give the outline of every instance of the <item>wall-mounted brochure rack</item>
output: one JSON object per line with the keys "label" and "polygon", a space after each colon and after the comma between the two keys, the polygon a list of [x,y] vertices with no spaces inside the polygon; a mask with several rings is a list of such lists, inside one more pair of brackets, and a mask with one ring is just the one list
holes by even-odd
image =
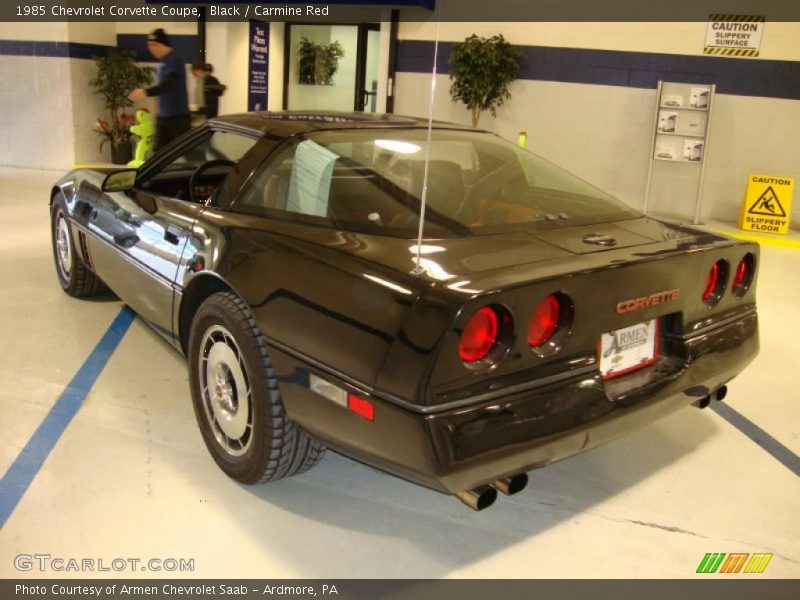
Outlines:
{"label": "wall-mounted brochure rack", "polygon": [[656,163],[679,163],[698,166],[699,171],[693,224],[699,223],[707,153],[706,149],[710,127],[716,86],[712,84],[688,84],[658,81],[657,99],[648,174],[643,208],[643,212],[647,212],[654,170]]}

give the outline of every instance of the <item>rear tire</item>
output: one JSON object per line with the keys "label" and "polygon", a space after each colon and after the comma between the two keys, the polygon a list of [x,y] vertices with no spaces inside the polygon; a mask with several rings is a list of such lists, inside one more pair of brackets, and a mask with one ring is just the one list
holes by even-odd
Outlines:
{"label": "rear tire", "polygon": [[74,297],[84,297],[94,295],[104,290],[104,284],[88,267],[84,262],[80,254],[76,249],[70,225],[66,202],[62,194],[58,192],[53,200],[51,208],[51,235],[55,267],[59,284],[66,293]]}
{"label": "rear tire", "polygon": [[267,344],[245,302],[231,291],[212,295],[200,306],[192,322],[188,356],[190,384],[195,415],[205,443],[218,466],[232,478],[243,483],[252,484],[280,479],[304,472],[319,462],[325,449],[318,441],[296,426],[288,417],[282,402],[274,372],[267,350]]}

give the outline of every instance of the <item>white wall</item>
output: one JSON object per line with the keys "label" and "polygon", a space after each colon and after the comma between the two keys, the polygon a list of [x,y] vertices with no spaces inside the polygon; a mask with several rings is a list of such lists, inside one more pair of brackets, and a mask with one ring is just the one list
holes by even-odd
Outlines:
{"label": "white wall", "polygon": [[[95,121],[103,112],[102,102],[88,85],[95,72],[95,67],[90,60],[61,57],[29,56],[0,56],[0,78],[3,82],[0,92],[0,164],[5,165],[65,169],[76,163],[93,162],[101,159],[99,148],[101,138],[91,131]],[[75,41],[98,44],[109,44],[115,37],[115,23],[0,23],[0,39],[32,40],[43,39],[60,42]]]}
{"label": "white wall", "polygon": [[381,113],[386,112],[389,81],[389,58],[391,43],[391,31],[390,12],[384,12],[384,19],[380,24],[380,34],[378,64],[378,93],[376,105],[376,112]]}
{"label": "white wall", "polygon": [[[249,35],[249,23],[240,22],[208,22],[206,26],[206,61],[214,65],[216,77],[228,87],[220,102],[220,114],[247,112],[249,53],[248,43]],[[268,110],[281,110],[283,99],[284,23],[271,23],[269,45],[268,104]]]}
{"label": "white wall", "polygon": [[[439,27],[439,40],[458,42],[473,33],[487,37],[501,33],[513,44],[645,52],[692,55],[701,55],[706,34],[707,22],[588,22],[504,23],[486,22],[464,23],[442,22]],[[765,25],[760,59],[800,60],[800,37],[797,23],[768,21]],[[399,40],[435,40],[437,27],[435,22],[418,21],[405,23],[401,18],[398,31]]]}
{"label": "white wall", "polygon": [[[762,173],[793,177],[800,185],[800,101],[783,99],[718,95],[714,112],[706,166],[706,183],[704,187],[704,213],[727,219],[737,219],[742,204],[748,173]],[[800,223],[800,189],[796,187],[791,215],[795,226]]]}
{"label": "white wall", "polygon": [[[496,119],[484,114],[480,125],[516,142],[520,130],[528,130],[530,149],[612,193],[635,208],[641,208],[644,196],[655,115],[655,89],[542,81],[517,80],[511,87],[512,99],[498,111]],[[748,173],[760,172],[796,178],[800,184],[800,101],[782,99],[718,94],[706,151],[706,175],[701,217],[736,220],[742,203]],[[488,36],[501,33],[517,45],[569,47],[695,55],[701,55],[706,23],[441,23],[440,38],[444,41],[460,41],[472,33]],[[656,163],[649,206],[652,212],[692,217],[699,178],[697,164]],[[760,59],[718,59],[726,61],[745,60],[800,60],[800,23],[766,23]],[[397,74],[395,113],[427,117],[431,75],[401,72]],[[469,124],[468,110],[449,99],[450,77],[441,74],[437,79],[435,118]],[[435,24],[414,22],[400,24],[400,40],[434,40],[436,32]],[[800,194],[796,194],[792,214],[795,225],[800,221]]]}
{"label": "white wall", "polygon": [[[73,134],[71,84],[68,59],[47,59],[30,56],[0,56],[0,78],[3,82],[0,93],[0,165],[34,165],[41,162],[43,168],[60,168],[73,162],[74,151],[71,139]],[[33,36],[37,29],[33,24],[0,23],[0,39],[19,40],[37,39]],[[41,26],[42,33],[55,41],[65,41],[69,35],[66,23],[46,23]]]}
{"label": "white wall", "polygon": [[[227,36],[226,53],[228,68],[228,80],[224,83],[229,87],[222,99],[223,103],[220,108],[221,114],[247,112],[248,72],[249,48],[249,24],[245,22],[226,23],[228,29]],[[213,62],[209,56],[209,62]]]}
{"label": "white wall", "polygon": [[[98,149],[102,140],[92,129],[98,117],[108,119],[105,107],[88,83],[96,74],[96,67],[91,59],[44,56],[5,56],[0,56],[0,76],[3,84],[0,91],[0,165],[61,169],[70,169],[73,165],[110,161],[110,150],[107,144],[102,152]],[[113,22],[29,23],[4,23],[0,24],[0,40],[71,42],[104,46],[115,46],[118,33],[144,33],[162,25],[174,34],[196,34],[196,23],[117,23]]]}
{"label": "white wall", "polygon": [[[653,105],[652,94],[645,90],[604,86],[566,84],[554,82],[516,81],[512,88],[512,101],[499,109],[496,119],[484,113],[479,126],[493,131],[510,141],[516,141],[520,131],[527,131],[529,149],[616,195],[634,206],[645,182]],[[424,74],[398,73],[395,113],[427,117],[432,76]],[[471,125],[471,116],[463,106],[452,102],[449,96],[450,81],[448,75],[438,75],[436,83],[435,119]]]}
{"label": "white wall", "polygon": [[69,32],[67,24],[62,22],[23,23],[11,22],[4,22],[0,21],[0,39],[7,40],[47,40],[57,42],[67,41],[69,38]]}
{"label": "white wall", "polygon": [[268,109],[271,111],[279,111],[283,109],[284,89],[283,90],[284,70],[285,40],[285,34],[286,28],[284,23],[271,23],[270,30],[269,59],[269,76]]}
{"label": "white wall", "polygon": [[0,165],[37,167],[55,169],[66,168],[74,163],[74,124],[72,116],[71,73],[68,59],[47,58],[20,56],[1,56],[0,61],[0,78],[4,83],[0,95]]}
{"label": "white wall", "polygon": [[[353,26],[298,25],[291,27],[292,37],[292,44],[289,67],[289,108],[293,110],[324,110],[353,111],[354,101],[357,54],[357,28]],[[297,46],[302,38],[307,38],[316,43],[329,44],[337,41],[341,44],[344,54],[339,63],[339,67],[333,78],[333,85],[329,86],[302,84],[298,83],[298,71]]]}
{"label": "white wall", "polygon": [[[655,90],[612,86],[518,80],[512,87],[513,100],[499,110],[497,119],[484,115],[482,125],[513,141],[521,129],[529,131],[529,148],[614,194],[633,207],[642,206],[655,108]],[[100,138],[90,130],[104,110],[87,83],[95,73],[91,60],[33,56],[0,56],[0,160],[0,164],[57,168],[108,159],[109,151],[98,152]],[[758,172],[800,178],[800,101],[770,98],[718,95],[708,144],[703,215],[735,220],[740,207],[748,172]],[[706,23],[442,23],[440,34],[443,40],[460,41],[473,32],[488,36],[502,31],[515,44],[653,52],[699,55],[704,37]],[[243,112],[247,109],[248,23],[207,23],[207,58],[228,90],[221,100],[221,113]],[[117,33],[147,33],[159,24],[147,23],[0,23],[0,39],[67,41],[113,46]],[[650,206],[654,211],[691,216],[697,183],[696,165],[656,163]],[[720,59],[725,60],[800,60],[800,24],[766,22],[761,59]],[[396,78],[396,113],[427,116],[429,75],[399,72]],[[282,108],[283,79],[284,25],[272,22],[270,36],[269,109]],[[438,80],[435,117],[469,124],[468,111],[449,100],[449,78],[443,74]],[[400,22],[400,40],[433,40],[436,28],[431,23]],[[162,23],[173,34],[196,34],[195,23]],[[794,224],[800,222],[800,192],[792,210]],[[381,47],[382,56],[388,55],[388,47]],[[388,36],[388,23],[381,30]]]}
{"label": "white wall", "polygon": [[[96,68],[92,60],[80,59],[68,59],[70,70],[72,108],[74,163],[79,164],[105,162],[109,161],[110,149],[108,143],[101,152],[100,145],[101,139],[92,129],[98,117],[109,119],[103,101],[88,84],[96,75]],[[108,46],[116,45],[117,24],[112,22],[70,22],[68,28],[70,41]]]}
{"label": "white wall", "polygon": [[227,110],[228,99],[231,93],[232,79],[232,70],[227,59],[227,40],[228,32],[227,23],[214,21],[206,23],[206,47],[205,60],[213,65],[214,69],[214,74],[221,82],[227,86],[226,92],[220,99],[219,106],[221,115],[232,111]]}

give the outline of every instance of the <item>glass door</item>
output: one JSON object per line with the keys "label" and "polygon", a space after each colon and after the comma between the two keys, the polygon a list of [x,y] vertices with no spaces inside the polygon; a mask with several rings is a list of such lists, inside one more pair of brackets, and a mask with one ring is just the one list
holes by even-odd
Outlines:
{"label": "glass door", "polygon": [[379,64],[378,60],[380,37],[380,30],[379,25],[359,25],[359,50],[357,70],[355,111],[375,113],[377,105]]}
{"label": "glass door", "polygon": [[289,110],[356,111],[375,112],[377,97],[379,26],[370,24],[349,25],[287,24],[284,108]]}

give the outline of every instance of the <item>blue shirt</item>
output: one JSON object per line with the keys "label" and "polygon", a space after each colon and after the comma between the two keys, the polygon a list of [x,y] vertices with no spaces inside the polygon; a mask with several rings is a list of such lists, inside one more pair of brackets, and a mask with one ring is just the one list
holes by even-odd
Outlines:
{"label": "blue shirt", "polygon": [[169,87],[158,95],[158,116],[164,117],[187,114],[189,113],[185,66],[174,50],[161,60],[158,70],[157,79],[158,85],[162,85],[169,75],[173,73],[177,76],[176,84]]}

